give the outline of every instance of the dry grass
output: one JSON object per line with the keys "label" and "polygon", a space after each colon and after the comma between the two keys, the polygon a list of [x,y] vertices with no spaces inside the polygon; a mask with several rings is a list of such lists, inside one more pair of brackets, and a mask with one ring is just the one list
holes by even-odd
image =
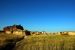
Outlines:
{"label": "dry grass", "polygon": [[[8,50],[9,49],[10,50],[11,49],[11,46],[15,47],[13,45],[15,45],[17,41],[22,40],[24,38],[19,36],[21,36],[13,35],[13,34],[0,34],[0,50],[6,50],[6,49]],[[8,49],[7,48],[8,48]],[[10,49],[9,48],[10,48]]]}
{"label": "dry grass", "polygon": [[75,50],[75,36],[64,36],[58,35],[60,36],[56,35],[50,35],[52,36],[44,35],[36,35],[34,36],[29,36],[28,38],[21,41],[16,44],[15,50]]}

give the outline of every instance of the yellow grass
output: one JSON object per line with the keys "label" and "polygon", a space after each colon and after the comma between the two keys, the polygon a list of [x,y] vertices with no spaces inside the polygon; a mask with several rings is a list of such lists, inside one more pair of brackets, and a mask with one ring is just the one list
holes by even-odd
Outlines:
{"label": "yellow grass", "polygon": [[4,47],[9,44],[16,43],[16,42],[21,40],[23,38],[21,37],[16,35],[10,34],[0,34],[0,50],[2,46],[3,47]]}
{"label": "yellow grass", "polygon": [[68,36],[62,35],[64,36],[60,35],[49,35],[51,36],[47,35],[36,35],[34,36],[28,36],[28,38],[21,41],[16,44],[15,50],[75,50],[75,36],[70,36],[66,35]]}

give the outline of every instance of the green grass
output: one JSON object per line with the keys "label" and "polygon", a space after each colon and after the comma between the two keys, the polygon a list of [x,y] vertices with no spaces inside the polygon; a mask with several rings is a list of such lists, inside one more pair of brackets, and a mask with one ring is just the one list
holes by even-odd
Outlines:
{"label": "green grass", "polygon": [[44,35],[36,35],[34,36],[29,36],[28,38],[21,41],[16,44],[15,50],[75,50],[75,36],[66,36],[62,35],[64,36],[60,35],[50,35],[52,36]]}

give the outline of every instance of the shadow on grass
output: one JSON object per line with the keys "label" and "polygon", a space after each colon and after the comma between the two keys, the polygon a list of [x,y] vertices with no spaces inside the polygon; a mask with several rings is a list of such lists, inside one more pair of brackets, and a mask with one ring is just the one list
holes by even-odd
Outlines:
{"label": "shadow on grass", "polygon": [[7,45],[0,48],[0,50],[13,50],[14,46],[15,48],[16,43],[11,43],[7,44]]}

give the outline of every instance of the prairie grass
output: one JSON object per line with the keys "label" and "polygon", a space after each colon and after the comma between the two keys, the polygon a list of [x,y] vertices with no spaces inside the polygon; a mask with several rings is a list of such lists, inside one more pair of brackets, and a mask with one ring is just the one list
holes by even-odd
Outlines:
{"label": "prairie grass", "polygon": [[28,36],[27,39],[24,39],[16,44],[15,50],[75,50],[75,36],[63,35],[36,35],[34,36]]}
{"label": "prairie grass", "polygon": [[0,48],[5,47],[9,44],[16,43],[18,41],[22,40],[24,38],[16,35],[10,34],[0,34]]}

